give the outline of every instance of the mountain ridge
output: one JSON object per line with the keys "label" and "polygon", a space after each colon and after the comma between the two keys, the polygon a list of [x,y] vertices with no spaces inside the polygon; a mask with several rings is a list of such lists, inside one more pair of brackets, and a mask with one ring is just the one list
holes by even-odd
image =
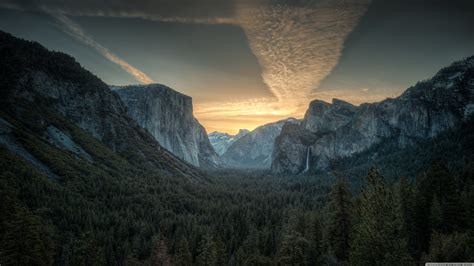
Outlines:
{"label": "mountain ridge", "polygon": [[284,119],[274,122],[265,124],[256,128],[232,144],[221,157],[228,168],[251,168],[266,169],[270,167],[271,163],[271,156],[273,149],[274,140],[280,133],[282,126],[286,123],[300,123],[297,119],[290,117],[291,118]]}
{"label": "mountain ridge", "polygon": [[362,104],[357,107],[337,100],[331,104],[317,100],[311,102],[300,127],[284,127],[281,134],[276,138],[274,152],[272,156],[272,173],[300,174],[305,168],[307,149],[310,149],[310,164],[313,171],[325,171],[331,169],[332,161],[338,158],[347,157],[355,153],[361,152],[386,138],[396,138],[401,148],[412,144],[418,139],[425,139],[434,137],[446,130],[453,127],[472,113],[474,109],[474,57],[469,57],[464,60],[458,61],[442,69],[430,79],[409,87],[403,94],[396,98],[388,98],[380,102]]}
{"label": "mountain ridge", "polygon": [[237,134],[233,135],[216,131],[214,131],[208,134],[209,139],[211,143],[211,144],[219,155],[222,156],[232,144],[250,132],[249,130],[245,129],[239,129],[239,131]]}
{"label": "mountain ridge", "polygon": [[[104,153],[113,153],[119,156],[118,161],[123,160],[151,169],[163,175],[192,178],[201,178],[202,174],[195,168],[177,158],[159,145],[150,134],[127,115],[126,110],[118,95],[111,91],[109,87],[97,77],[85,69],[73,58],[63,53],[49,51],[38,43],[26,41],[0,31],[0,70],[3,74],[0,80],[2,118],[12,124],[17,124],[16,129],[4,136],[17,146],[26,146],[18,135],[28,135],[29,141],[43,143],[47,146],[39,145],[48,150],[53,149],[66,150],[57,139],[70,138],[72,147],[80,147],[91,154],[97,149]],[[90,147],[87,143],[94,142],[99,141]],[[88,134],[96,140],[90,140]],[[44,158],[45,162],[51,158]]]}

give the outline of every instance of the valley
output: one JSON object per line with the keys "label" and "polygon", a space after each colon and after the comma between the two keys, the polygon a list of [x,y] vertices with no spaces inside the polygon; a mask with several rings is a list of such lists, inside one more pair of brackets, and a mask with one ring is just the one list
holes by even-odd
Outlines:
{"label": "valley", "polygon": [[468,57],[443,68],[431,79],[420,82],[409,88],[400,97],[356,106],[336,98],[330,103],[319,100],[311,101],[304,119],[289,118],[263,125],[251,131],[242,130],[235,136],[218,132],[208,133],[193,114],[192,98],[160,84],[122,86],[109,86],[68,55],[48,50],[39,44],[0,31],[0,241],[0,264],[14,265],[416,265],[431,261],[473,261],[474,237],[474,57]]}

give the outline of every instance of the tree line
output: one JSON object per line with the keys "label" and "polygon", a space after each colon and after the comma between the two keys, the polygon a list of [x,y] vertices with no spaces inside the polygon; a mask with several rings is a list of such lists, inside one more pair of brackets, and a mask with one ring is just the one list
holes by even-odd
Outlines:
{"label": "tree line", "polygon": [[[437,161],[414,180],[403,177],[396,182],[388,182],[375,167],[364,177],[364,185],[360,191],[351,191],[351,186],[346,177],[338,175],[333,185],[319,181],[313,177],[273,178],[258,173],[236,176],[232,172],[203,187],[162,182],[159,191],[153,184],[141,191],[124,192],[125,187],[104,187],[86,196],[72,192],[81,184],[75,184],[64,189],[64,184],[56,184],[39,175],[24,165],[18,164],[15,172],[2,172],[0,200],[1,245],[0,258],[2,265],[25,265],[29,264],[48,265],[101,265],[108,264],[131,265],[394,265],[413,265],[428,261],[472,261],[474,253],[474,197],[472,167],[466,167],[461,176],[453,176],[443,161]],[[110,202],[98,197],[97,193],[104,193]]]}

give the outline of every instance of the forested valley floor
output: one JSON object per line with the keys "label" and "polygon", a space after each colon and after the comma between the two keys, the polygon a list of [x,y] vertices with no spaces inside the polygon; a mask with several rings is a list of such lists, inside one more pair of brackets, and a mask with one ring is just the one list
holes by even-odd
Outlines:
{"label": "forested valley floor", "polygon": [[263,171],[224,171],[211,173],[208,182],[198,183],[148,176],[139,176],[129,179],[115,178],[105,175],[98,175],[93,179],[51,180],[42,175],[2,148],[1,157],[0,224],[1,247],[0,260],[3,265],[52,264],[85,265],[117,264],[128,265],[317,265],[332,264],[369,265],[407,265],[430,261],[474,261],[474,217],[473,168],[466,168],[455,176],[443,161],[436,161],[413,180],[403,177],[396,181],[386,180],[377,169],[373,168],[360,180],[362,189],[352,189],[346,178],[340,175],[323,179],[312,176],[275,177]]}

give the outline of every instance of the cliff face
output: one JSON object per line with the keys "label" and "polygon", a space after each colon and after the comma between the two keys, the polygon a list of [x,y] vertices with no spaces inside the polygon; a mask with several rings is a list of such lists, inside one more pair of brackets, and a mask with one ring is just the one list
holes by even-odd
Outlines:
{"label": "cliff face", "polygon": [[332,104],[316,100],[311,102],[301,126],[284,128],[281,135],[276,139],[272,162],[272,172],[277,173],[289,173],[294,174],[303,172],[306,166],[307,154],[309,154],[310,170],[314,171],[327,170],[331,168],[331,164],[338,158],[350,156],[355,153],[364,151],[373,145],[387,139],[395,140],[401,148],[413,144],[420,140],[432,138],[444,131],[457,125],[474,112],[474,56],[463,61],[457,62],[439,72],[430,80],[421,82],[408,89],[399,97],[356,107],[339,100],[333,100]]}
{"label": "cliff face", "polygon": [[[73,136],[91,135],[103,145],[124,158],[130,158],[135,162],[143,163],[159,172],[175,176],[197,177],[201,175],[195,168],[177,158],[161,147],[150,134],[127,115],[126,110],[118,95],[111,91],[109,87],[98,78],[83,68],[71,57],[62,53],[48,51],[39,44],[18,39],[6,33],[0,32],[0,70],[3,76],[0,80],[1,95],[1,114],[18,124],[15,128],[24,131],[33,136],[48,142],[58,148],[69,151],[89,161],[94,160]],[[65,124],[72,124],[81,129],[81,133],[73,132]],[[11,147],[18,146],[19,142],[10,137]],[[57,121],[67,121],[62,123]]]}
{"label": "cliff face", "polygon": [[196,166],[211,168],[217,167],[220,163],[219,157],[215,152],[209,141],[205,130],[193,115],[192,98],[159,84],[152,84],[150,85],[139,85],[120,87],[113,87],[113,89],[120,97],[127,107],[128,114],[141,126],[149,131],[160,144],[176,156]]}
{"label": "cliff face", "polygon": [[235,135],[231,135],[226,133],[216,132],[218,131],[213,132],[208,135],[210,141],[215,150],[219,155],[223,155],[231,145],[247,134],[249,133],[249,131],[245,129],[240,129],[238,133]]}
{"label": "cliff face", "polygon": [[271,157],[274,145],[275,138],[280,134],[282,128],[285,123],[299,123],[299,121],[293,118],[290,118],[283,120],[261,126],[255,129],[241,138],[230,146],[226,152],[221,156],[226,166],[232,168],[269,168],[271,164]]}

